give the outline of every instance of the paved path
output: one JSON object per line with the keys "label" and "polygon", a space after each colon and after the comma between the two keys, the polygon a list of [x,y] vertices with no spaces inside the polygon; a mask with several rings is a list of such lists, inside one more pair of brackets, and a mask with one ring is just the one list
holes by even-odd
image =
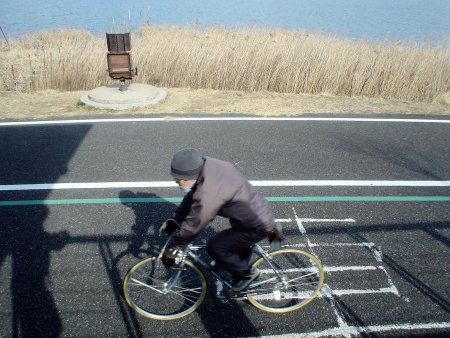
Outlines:
{"label": "paved path", "polygon": [[[450,169],[450,120],[438,120],[429,121],[281,120],[201,120],[89,121],[78,123],[0,125],[0,271],[1,337],[20,332],[25,336],[53,336],[74,337],[103,336],[143,337],[154,336],[322,336],[439,334],[445,337],[450,331],[450,224],[449,191]],[[180,193],[170,181],[167,168],[172,153],[185,146],[199,147],[206,154],[231,161],[270,199],[277,219],[284,224],[289,244],[305,248],[313,252],[322,260],[326,270],[326,285],[321,295],[303,310],[283,315],[265,314],[243,302],[223,303],[209,297],[196,313],[177,322],[159,322],[141,318],[128,309],[121,298],[120,281],[126,271],[137,259],[126,250],[130,245],[145,248],[159,242],[154,231],[180,200]],[[202,239],[226,226],[225,220],[218,218]]]}

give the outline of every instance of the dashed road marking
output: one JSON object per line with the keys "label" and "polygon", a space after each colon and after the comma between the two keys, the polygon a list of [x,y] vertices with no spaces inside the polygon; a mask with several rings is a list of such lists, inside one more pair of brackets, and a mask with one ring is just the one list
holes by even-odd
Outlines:
{"label": "dashed road marking", "polygon": [[363,333],[377,333],[395,331],[429,330],[446,330],[450,329],[450,322],[438,322],[436,323],[421,323],[413,324],[409,323],[390,325],[377,325],[363,326],[351,326],[347,325],[340,327],[328,329],[321,331],[302,333],[291,333],[279,335],[261,336],[261,338],[284,338],[288,337],[297,338],[314,338],[336,336],[340,336],[351,337]]}
{"label": "dashed road marking", "polygon": [[[324,269],[326,273],[331,273],[345,271],[372,271],[379,270],[383,271],[386,277],[387,286],[379,288],[353,289],[332,289],[329,285],[325,283],[318,297],[327,299],[336,318],[338,326],[320,331],[301,333],[290,333],[278,335],[262,336],[268,338],[278,338],[293,337],[297,338],[310,337],[342,336],[350,337],[364,333],[377,333],[395,331],[434,330],[446,330],[450,329],[450,322],[422,323],[404,323],[381,325],[355,326],[348,323],[343,315],[338,304],[333,297],[338,296],[349,296],[375,294],[392,294],[400,298],[399,292],[385,268],[380,265],[358,266],[326,266],[325,264]],[[364,247],[368,248],[373,256],[375,262],[379,263],[382,262],[382,254],[381,249],[371,242],[349,243],[313,243],[308,236],[305,224],[309,223],[330,222],[341,222],[355,223],[355,220],[351,218],[335,219],[325,219],[303,218],[298,217],[293,207],[294,219],[287,218],[276,220],[285,223],[294,223],[305,240],[306,244],[298,243],[290,246],[306,247],[311,251],[311,247]]]}

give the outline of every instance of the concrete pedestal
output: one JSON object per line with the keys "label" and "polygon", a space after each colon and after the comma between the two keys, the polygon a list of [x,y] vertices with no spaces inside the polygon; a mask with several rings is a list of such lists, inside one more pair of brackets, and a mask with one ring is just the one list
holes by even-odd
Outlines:
{"label": "concrete pedestal", "polygon": [[114,84],[100,87],[90,91],[83,96],[82,96],[80,100],[87,105],[97,108],[104,109],[113,109],[117,110],[143,107],[157,103],[165,99],[167,93],[163,90],[153,86],[145,84],[131,83],[125,91],[119,91],[120,84]]}

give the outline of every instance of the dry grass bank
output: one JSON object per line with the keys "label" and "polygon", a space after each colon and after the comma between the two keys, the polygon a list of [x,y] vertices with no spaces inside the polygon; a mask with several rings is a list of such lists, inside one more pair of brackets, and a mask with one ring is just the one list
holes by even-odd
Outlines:
{"label": "dry grass bank", "polygon": [[[188,27],[156,26],[145,26],[132,35],[132,47],[133,63],[138,66],[139,74],[134,81],[163,87],[180,88],[184,87],[251,92],[269,92],[307,94],[323,94],[336,96],[380,98],[422,102],[434,102],[450,89],[450,50],[441,48],[434,48],[408,43],[378,44],[365,41],[355,41],[303,31],[259,29],[243,29],[239,30],[211,27],[200,30]],[[17,91],[33,91],[51,89],[71,91],[92,89],[108,82],[106,59],[106,40],[104,36],[95,36],[85,31],[62,30],[53,32],[42,32],[20,38],[0,45],[0,90]]]}

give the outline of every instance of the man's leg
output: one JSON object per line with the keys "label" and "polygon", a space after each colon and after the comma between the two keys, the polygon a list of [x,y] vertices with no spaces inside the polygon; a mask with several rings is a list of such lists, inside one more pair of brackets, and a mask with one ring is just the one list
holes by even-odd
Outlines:
{"label": "man's leg", "polygon": [[241,231],[232,228],[222,231],[207,241],[207,250],[210,256],[227,269],[239,280],[245,280],[254,277],[249,269],[249,264],[250,246],[265,238],[267,236],[250,231]]}

